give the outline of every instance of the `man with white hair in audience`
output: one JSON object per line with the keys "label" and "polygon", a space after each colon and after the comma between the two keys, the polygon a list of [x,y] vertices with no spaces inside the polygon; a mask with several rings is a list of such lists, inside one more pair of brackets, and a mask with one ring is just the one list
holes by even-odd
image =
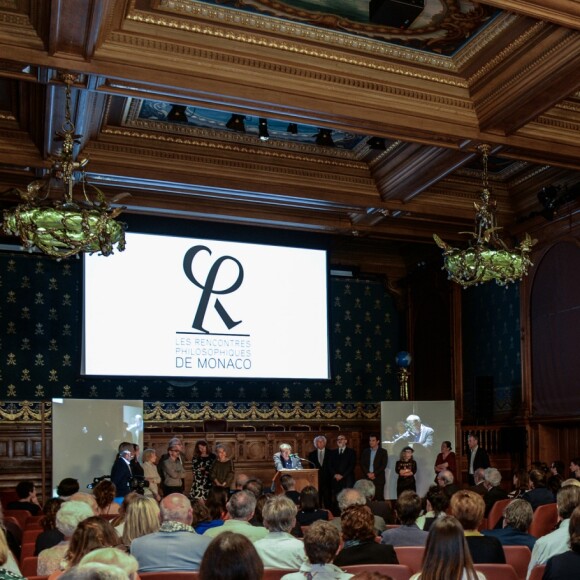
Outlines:
{"label": "man with white hair in audience", "polygon": [[484,474],[485,486],[487,490],[483,497],[485,504],[485,510],[484,517],[487,518],[492,508],[496,501],[504,500],[508,498],[507,492],[500,487],[502,476],[498,469],[489,467],[491,468],[486,468]]}
{"label": "man with white hair in audience", "polygon": [[262,511],[264,526],[268,531],[268,535],[254,543],[256,549],[266,568],[285,569],[294,570],[299,569],[306,560],[304,549],[304,543],[291,535],[290,531],[294,528],[296,521],[297,508],[293,501],[283,495],[279,495],[269,498],[266,502]]}
{"label": "man with white hair in audience", "polygon": [[268,531],[265,527],[259,526],[252,526],[250,522],[254,514],[257,501],[255,496],[250,492],[246,490],[242,490],[232,495],[226,506],[229,518],[225,520],[223,525],[218,527],[208,529],[203,536],[213,538],[222,533],[228,531],[238,533],[247,537],[250,541],[254,542],[267,536]]}
{"label": "man with white hair in audience", "polygon": [[56,515],[56,528],[64,535],[64,540],[58,544],[39,553],[37,565],[37,574],[40,576],[47,576],[60,569],[60,565],[69,547],[70,540],[76,528],[80,522],[95,515],[92,509],[87,503],[76,501],[72,499],[62,504]]}
{"label": "man with white hair in audience", "polygon": [[475,470],[473,475],[474,483],[469,489],[469,490],[479,494],[479,495],[484,496],[487,491],[485,484],[485,468],[479,468]]}
{"label": "man with white hair in audience", "polygon": [[454,476],[452,472],[448,470],[443,470],[438,473],[436,478],[438,485],[445,495],[450,498],[455,493],[460,489],[458,485],[454,483]]}
{"label": "man with white hair in audience", "polygon": [[164,497],[160,504],[162,525],[158,531],[132,540],[130,548],[131,553],[139,563],[139,572],[198,571],[200,566],[202,558],[211,540],[205,536],[197,534],[191,525],[193,520],[193,512],[190,501],[184,494],[174,493]]}
{"label": "man with white hair in audience", "polygon": [[[353,489],[354,489],[362,493],[366,501],[366,505],[370,508],[373,515],[383,519],[383,525],[388,523],[390,524],[394,523],[392,511],[388,502],[384,500],[375,500],[375,484],[371,481],[367,479],[362,479],[355,482]],[[375,519],[375,527],[379,530],[382,526],[379,519]]]}
{"label": "man with white hair in audience", "polygon": [[483,535],[495,537],[504,545],[523,545],[528,547],[532,551],[537,539],[527,532],[532,521],[533,511],[529,502],[521,499],[514,499],[505,508],[503,514],[503,525],[502,529],[482,530]]}
{"label": "man with white hair in audience", "polygon": [[558,528],[552,532],[539,538],[536,542],[533,548],[527,576],[529,578],[533,568],[540,564],[544,564],[553,556],[566,552],[569,548],[569,524],[571,515],[574,510],[580,503],[580,485],[570,484],[570,480],[565,480],[558,492],[557,497],[558,523]]}
{"label": "man with white hair in audience", "polygon": [[[338,494],[337,499],[338,506],[341,513],[345,511],[349,507],[353,505],[366,505],[367,503],[366,497],[359,490],[351,488],[345,488]],[[374,525],[375,531],[378,535],[386,529],[385,521],[382,517],[374,516]],[[341,517],[334,517],[329,523],[341,531]]]}

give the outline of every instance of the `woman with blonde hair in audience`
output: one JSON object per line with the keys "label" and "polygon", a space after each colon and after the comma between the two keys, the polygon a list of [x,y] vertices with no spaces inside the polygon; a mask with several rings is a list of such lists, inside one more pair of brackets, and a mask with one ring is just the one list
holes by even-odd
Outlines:
{"label": "woman with blonde hair in audience", "polygon": [[80,522],[76,528],[70,541],[69,546],[61,566],[61,570],[55,571],[49,576],[49,580],[54,580],[60,577],[63,570],[71,568],[79,564],[82,558],[87,554],[93,550],[104,547],[113,547],[120,544],[120,539],[111,523],[107,520],[99,516],[93,516]]}
{"label": "woman with blonde hair in audience", "polygon": [[81,560],[78,567],[79,570],[87,568],[94,564],[101,564],[117,568],[123,571],[130,580],[135,580],[139,578],[138,573],[138,562],[135,557],[122,550],[110,547],[103,548],[94,550],[85,555]]}
{"label": "woman with blonde hair in audience", "polygon": [[119,513],[120,505],[114,501],[117,493],[116,486],[112,481],[106,479],[99,482],[93,489],[93,494],[98,507],[98,516],[116,515]]}
{"label": "woman with blonde hair in audience", "polygon": [[160,509],[158,503],[151,497],[138,496],[128,505],[126,513],[122,538],[124,544],[129,547],[133,539],[159,531],[160,524]]}
{"label": "woman with blonde hair in audience", "polygon": [[485,580],[485,576],[475,570],[468,546],[464,535],[464,531],[458,520],[451,515],[435,520],[431,526],[426,544],[422,562],[422,571],[412,576],[410,580]]}
{"label": "woman with blonde hair in audience", "polygon": [[1,526],[0,527],[0,580],[20,580],[25,578],[19,574],[18,566],[8,546],[6,536]]}
{"label": "woman with blonde hair in audience", "polygon": [[264,570],[263,563],[251,541],[240,534],[232,532],[223,532],[214,538],[207,548],[202,559],[199,572],[199,580],[257,580],[262,578]]}
{"label": "woman with blonde hair in audience", "polygon": [[142,456],[143,462],[142,466],[143,468],[145,481],[149,482],[149,486],[145,488],[144,493],[145,497],[153,497],[158,503],[161,499],[159,491],[159,485],[161,482],[161,477],[156,466],[157,462],[157,454],[155,449],[148,448],[144,451]]}
{"label": "woman with blonde hair in audience", "polygon": [[120,508],[119,513],[115,519],[111,522],[120,538],[123,536],[126,515],[129,505],[138,498],[142,496],[136,492],[131,492],[124,496],[123,501]]}

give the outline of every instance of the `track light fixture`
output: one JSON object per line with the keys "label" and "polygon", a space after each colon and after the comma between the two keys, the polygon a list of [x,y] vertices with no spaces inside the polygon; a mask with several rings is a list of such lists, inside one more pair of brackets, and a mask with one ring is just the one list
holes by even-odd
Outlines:
{"label": "track light fixture", "polygon": [[320,128],[318,129],[319,133],[316,135],[315,144],[321,146],[335,147],[335,144],[332,138],[332,130],[328,129]]}
{"label": "track light fixture", "polygon": [[384,138],[376,137],[370,137],[367,143],[370,149],[373,150],[382,150],[382,151],[386,150],[386,145],[385,140]]}
{"label": "track light fixture", "polygon": [[267,119],[263,118],[259,118],[259,121],[258,132],[260,140],[265,141],[269,141],[268,124]]}
{"label": "track light fixture", "polygon": [[167,115],[167,120],[176,123],[188,123],[188,119],[186,113],[186,106],[180,105],[172,105],[171,109]]}
{"label": "track light fixture", "polygon": [[287,128],[287,132],[294,135],[298,133],[298,127],[296,123],[290,123]]}
{"label": "track light fixture", "polygon": [[236,114],[232,114],[230,118],[226,124],[226,128],[231,130],[245,133],[246,130],[244,121],[246,117],[243,115]]}

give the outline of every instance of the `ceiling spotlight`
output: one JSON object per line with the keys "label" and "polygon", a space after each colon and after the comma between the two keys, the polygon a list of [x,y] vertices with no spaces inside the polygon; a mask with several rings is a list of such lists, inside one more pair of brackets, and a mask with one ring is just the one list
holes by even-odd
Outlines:
{"label": "ceiling spotlight", "polygon": [[385,138],[375,137],[373,137],[368,140],[367,144],[371,150],[382,150],[382,151],[386,150]]}
{"label": "ceiling spotlight", "polygon": [[287,128],[287,132],[295,135],[296,134],[298,133],[298,128],[297,124],[293,123],[289,123]]}
{"label": "ceiling spotlight", "polygon": [[244,121],[246,116],[237,114],[232,114],[230,118],[226,124],[226,128],[231,130],[245,133],[246,130]]}
{"label": "ceiling spotlight", "polygon": [[266,119],[264,118],[259,118],[259,123],[258,132],[260,140],[264,141],[268,141],[269,139],[268,127],[268,123]]}
{"label": "ceiling spotlight", "polygon": [[322,146],[335,147],[335,144],[332,138],[331,133],[332,135],[332,130],[328,129],[320,128],[318,129],[319,133],[316,135],[315,144]]}
{"label": "ceiling spotlight", "polygon": [[167,115],[167,120],[172,122],[179,123],[188,123],[188,119],[186,113],[186,106],[180,105],[172,105],[171,109]]}

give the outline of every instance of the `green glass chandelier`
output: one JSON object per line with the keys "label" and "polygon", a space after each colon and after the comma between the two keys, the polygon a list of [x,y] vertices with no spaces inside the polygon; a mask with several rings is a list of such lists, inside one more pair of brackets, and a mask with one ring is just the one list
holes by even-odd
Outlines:
{"label": "green glass chandelier", "polygon": [[479,146],[483,160],[483,189],[480,196],[480,203],[474,203],[476,211],[474,232],[459,232],[472,237],[466,249],[455,248],[446,243],[437,235],[433,235],[435,242],[443,250],[444,268],[448,273],[448,278],[465,288],[487,282],[493,281],[502,286],[519,280],[528,273],[529,267],[533,265],[529,257],[533,246],[536,242],[527,234],[522,242],[511,250],[498,235],[499,228],[496,222],[496,202],[490,200],[490,193],[488,181],[488,158],[490,149],[489,145]]}
{"label": "green glass chandelier", "polygon": [[[126,207],[112,208],[99,188],[87,183],[85,173],[89,158],[73,159],[73,147],[80,135],[76,135],[71,113],[71,86],[76,78],[71,74],[63,74],[62,78],[66,87],[65,118],[61,132],[57,132],[57,139],[62,141],[62,148],[58,157],[53,160],[49,173],[44,178],[30,182],[25,191],[15,189],[23,202],[15,208],[4,210],[3,229],[6,234],[19,236],[25,248],[31,251],[35,248],[46,254],[59,259],[66,258],[82,252],[92,253],[97,252],[105,256],[112,254],[115,247],[122,252],[125,248],[125,224],[114,220]],[[113,204],[127,193],[112,199]]]}

